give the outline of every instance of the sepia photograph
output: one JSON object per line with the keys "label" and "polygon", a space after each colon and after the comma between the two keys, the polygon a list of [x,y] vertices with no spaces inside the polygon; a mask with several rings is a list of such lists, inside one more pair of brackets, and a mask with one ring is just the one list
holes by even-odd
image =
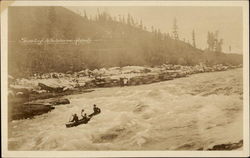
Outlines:
{"label": "sepia photograph", "polygon": [[[214,1],[204,2],[183,3],[163,1],[148,1],[133,2],[129,1],[113,2],[87,2],[79,1],[74,3],[62,1],[48,3],[32,1],[28,3],[20,1],[1,5],[1,86],[1,116],[5,156],[19,156],[19,152],[28,156],[43,156],[45,150],[50,157],[50,151],[55,156],[57,152],[70,152],[74,153],[91,152],[87,157],[98,156],[104,156],[104,154],[94,155],[104,151],[106,156],[112,156],[112,151],[117,151],[116,156],[132,156],[137,152],[141,154],[148,152],[155,156],[169,156],[167,152],[181,153],[186,156],[185,152],[213,153],[220,152],[230,152],[245,156],[249,156],[249,81],[248,14],[248,1],[226,1],[219,3]],[[61,153],[61,157],[67,156]],[[125,155],[120,154],[121,150]]]}

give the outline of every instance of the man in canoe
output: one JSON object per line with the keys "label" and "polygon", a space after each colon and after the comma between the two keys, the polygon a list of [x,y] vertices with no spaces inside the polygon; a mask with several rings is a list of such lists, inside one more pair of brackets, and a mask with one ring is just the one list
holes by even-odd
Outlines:
{"label": "man in canoe", "polygon": [[81,113],[82,119],[83,119],[87,120],[88,118],[87,114],[85,112],[83,116],[84,109],[82,109]]}
{"label": "man in canoe", "polygon": [[100,107],[99,109],[94,103],[93,108],[94,113],[93,111],[93,113],[88,116],[91,117],[94,115],[101,113]]}
{"label": "man in canoe", "polygon": [[82,113],[86,110],[82,109],[81,114],[82,116]]}
{"label": "man in canoe", "polygon": [[66,124],[67,129],[68,128],[76,126],[83,124],[87,124],[90,119],[91,118],[88,118],[86,113],[83,115],[82,116],[83,118],[79,120],[78,116],[76,115],[78,114],[73,114],[72,117],[73,115],[73,119],[67,123]]}
{"label": "man in canoe", "polygon": [[82,120],[88,120],[89,118],[85,112],[83,116],[82,114]]}
{"label": "man in canoe", "polygon": [[69,122],[78,122],[79,120],[79,119],[77,115],[78,114],[73,114],[72,117],[73,115],[73,119]]}
{"label": "man in canoe", "polygon": [[101,112],[100,108],[98,108],[94,103],[93,107],[94,105],[93,110],[96,115],[97,114]]}

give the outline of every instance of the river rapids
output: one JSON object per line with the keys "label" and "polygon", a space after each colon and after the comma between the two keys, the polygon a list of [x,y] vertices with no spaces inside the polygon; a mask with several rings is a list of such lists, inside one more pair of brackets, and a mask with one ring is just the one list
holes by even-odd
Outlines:
{"label": "river rapids", "polygon": [[[197,74],[182,78],[152,84],[126,87],[102,88],[97,88],[94,92],[81,94],[64,96],[70,100],[71,104],[57,106],[55,109],[48,113],[37,116],[33,119],[16,120],[9,123],[8,142],[9,150],[76,150],[80,151],[93,150],[205,150],[217,144],[237,142],[243,138],[243,100],[242,69],[227,70],[228,71]],[[71,128],[66,128],[65,123],[69,121],[71,114],[76,113],[80,116],[81,109],[84,108],[86,113],[91,114],[93,103],[102,109],[102,113],[93,117],[88,123]]]}

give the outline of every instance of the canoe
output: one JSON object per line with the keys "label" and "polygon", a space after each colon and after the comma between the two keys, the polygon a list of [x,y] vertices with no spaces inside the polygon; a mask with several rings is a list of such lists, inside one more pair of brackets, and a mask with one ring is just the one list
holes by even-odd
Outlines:
{"label": "canoe", "polygon": [[67,128],[73,127],[83,124],[87,124],[90,119],[90,118],[86,119],[82,119],[76,122],[69,122],[65,124]]}
{"label": "canoe", "polygon": [[87,124],[93,116],[98,114],[102,112],[100,110],[97,112],[95,112],[89,115],[90,116],[86,119],[80,119],[79,121],[75,122],[69,122],[65,124],[67,128],[73,127],[83,124]]}
{"label": "canoe", "polygon": [[93,114],[88,115],[90,118],[93,117],[93,116],[98,114],[102,112],[100,111],[96,112],[91,113]]}

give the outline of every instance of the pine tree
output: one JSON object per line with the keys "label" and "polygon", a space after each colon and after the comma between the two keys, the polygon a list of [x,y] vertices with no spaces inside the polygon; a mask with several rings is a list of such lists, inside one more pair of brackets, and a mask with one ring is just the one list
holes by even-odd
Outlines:
{"label": "pine tree", "polygon": [[135,24],[134,20],[132,16],[130,16],[130,22],[133,27]]}
{"label": "pine tree", "polygon": [[122,23],[125,24],[125,19],[124,14],[122,18]]}
{"label": "pine tree", "polygon": [[119,22],[122,22],[122,19],[120,13],[118,16]]}
{"label": "pine tree", "polygon": [[215,33],[211,32],[208,32],[207,40],[208,48],[209,51],[218,52],[222,52],[222,49],[223,39],[220,39],[219,41],[218,37],[219,33],[217,30]]}
{"label": "pine tree", "polygon": [[217,48],[216,52],[222,52],[222,49],[223,39],[220,39],[217,43]]}
{"label": "pine tree", "polygon": [[157,32],[157,37],[160,41],[162,39],[162,35],[160,29],[158,29]]}
{"label": "pine tree", "polygon": [[208,32],[207,38],[208,50],[210,51],[214,51],[214,45],[215,39],[214,41],[214,36],[213,32]]}
{"label": "pine tree", "polygon": [[154,27],[152,25],[151,27],[151,31],[153,34],[154,30]]}
{"label": "pine tree", "polygon": [[192,35],[193,47],[196,48],[195,33],[194,29],[192,32]]}
{"label": "pine tree", "polygon": [[127,19],[127,24],[130,25],[131,25],[131,18],[130,14],[128,14]]}
{"label": "pine tree", "polygon": [[100,13],[99,8],[97,8],[97,12],[98,20],[100,20],[100,15],[101,17]]}
{"label": "pine tree", "polygon": [[140,20],[139,28],[140,27],[142,30],[143,28],[142,20]]}
{"label": "pine tree", "polygon": [[173,31],[173,36],[175,40],[178,40],[179,39],[178,30],[177,22],[176,18],[174,18]]}
{"label": "pine tree", "polygon": [[117,19],[115,15],[113,18],[113,21],[117,21]]}
{"label": "pine tree", "polygon": [[85,9],[84,12],[84,19],[88,20],[88,19]]}

